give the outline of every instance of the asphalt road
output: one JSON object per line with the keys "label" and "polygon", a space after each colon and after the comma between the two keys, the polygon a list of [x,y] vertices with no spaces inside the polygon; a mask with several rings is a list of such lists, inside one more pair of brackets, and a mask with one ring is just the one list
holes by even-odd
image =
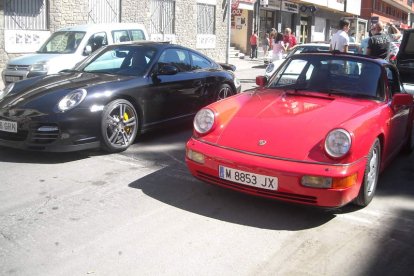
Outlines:
{"label": "asphalt road", "polygon": [[[108,155],[98,151],[58,154],[29,152],[0,148],[0,275],[319,275],[414,275],[414,184],[414,155],[400,155],[381,176],[376,197],[368,207],[361,209],[350,206],[335,210],[316,209],[252,197],[206,184],[194,179],[189,173],[184,162],[184,146],[191,134],[191,124],[146,134],[124,153]],[[264,68],[240,68],[239,79],[250,79]]]}

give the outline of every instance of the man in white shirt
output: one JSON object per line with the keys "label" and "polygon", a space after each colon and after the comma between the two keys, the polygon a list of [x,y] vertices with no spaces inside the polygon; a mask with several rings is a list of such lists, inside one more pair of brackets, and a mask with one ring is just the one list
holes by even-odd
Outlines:
{"label": "man in white shirt", "polygon": [[349,38],[348,34],[346,33],[349,31],[350,25],[350,21],[349,21],[345,19],[341,19],[339,23],[339,27],[340,29],[332,36],[330,44],[330,50],[337,50],[341,52],[348,52]]}

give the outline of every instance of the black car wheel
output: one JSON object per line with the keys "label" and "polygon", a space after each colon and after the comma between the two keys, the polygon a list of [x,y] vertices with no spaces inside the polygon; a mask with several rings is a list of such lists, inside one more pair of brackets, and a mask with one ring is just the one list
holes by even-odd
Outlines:
{"label": "black car wheel", "polygon": [[138,131],[138,116],[134,107],[130,102],[122,99],[121,99],[110,102],[104,109],[101,123],[102,141],[102,146],[105,151],[112,152],[120,152],[125,150],[133,143]]}
{"label": "black car wheel", "polygon": [[222,84],[219,88],[216,98],[216,101],[218,101],[226,98],[230,96],[234,95],[234,92],[230,85],[226,84]]}
{"label": "black car wheel", "polygon": [[373,199],[378,181],[380,164],[381,156],[381,148],[380,143],[378,139],[376,139],[371,148],[368,155],[367,162],[365,170],[363,182],[362,182],[359,193],[354,203],[360,206],[367,206],[371,201]]}

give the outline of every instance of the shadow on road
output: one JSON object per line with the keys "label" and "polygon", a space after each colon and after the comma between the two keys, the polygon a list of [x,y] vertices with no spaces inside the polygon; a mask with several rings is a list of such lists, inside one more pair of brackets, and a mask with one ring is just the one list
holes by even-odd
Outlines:
{"label": "shadow on road", "polygon": [[295,231],[317,227],[328,222],[336,216],[333,213],[326,210],[288,204],[254,197],[206,184],[193,178],[184,164],[177,164],[175,165],[166,167],[129,184],[131,188],[141,189],[145,194],[155,199],[167,204],[193,213],[220,220],[238,224],[260,228],[276,230],[291,230]]}
{"label": "shadow on road", "polygon": [[409,197],[414,197],[414,161],[414,151],[411,155],[403,154],[399,154],[388,167],[385,168],[384,172],[380,175],[377,192],[376,196],[380,196],[401,195]]}
{"label": "shadow on road", "polygon": [[90,158],[91,156],[95,156],[100,155],[105,153],[97,151],[85,151],[62,153],[45,152],[29,151],[14,149],[10,148],[0,147],[0,162],[23,163],[51,164],[56,164],[70,162],[83,159]]}

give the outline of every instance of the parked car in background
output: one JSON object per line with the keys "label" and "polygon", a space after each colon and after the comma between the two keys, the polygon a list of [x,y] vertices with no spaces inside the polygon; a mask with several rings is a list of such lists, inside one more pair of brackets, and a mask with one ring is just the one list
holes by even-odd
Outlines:
{"label": "parked car in background", "polygon": [[141,133],[156,127],[191,119],[201,107],[240,92],[240,83],[229,69],[234,67],[228,65],[225,70],[217,63],[197,51],[177,45],[147,41],[110,45],[100,49],[72,69],[55,74],[30,78],[10,84],[0,94],[0,145],[14,148],[43,151],[73,151],[100,147],[108,152],[118,152],[127,149]]}
{"label": "parked car in background", "polygon": [[2,74],[3,81],[5,85],[27,78],[36,76],[56,73],[64,69],[70,69],[91,53],[103,46],[125,41],[129,41],[148,40],[149,37],[145,28],[142,24],[128,23],[113,23],[111,24],[92,24],[67,27],[60,29],[52,34],[36,53],[25,55],[9,60]]}
{"label": "parked car in background", "polygon": [[[304,52],[325,51],[329,51],[329,44],[325,43],[304,43],[306,44],[301,44],[297,45],[291,49],[286,57],[286,58],[291,56],[297,54]],[[273,74],[277,69],[285,60],[286,59],[280,59],[282,60],[277,60],[272,62],[268,64],[265,71],[265,75],[268,77],[272,76]]]}
{"label": "parked car in background", "polygon": [[255,79],[260,88],[209,105],[198,112],[194,120],[194,132],[186,146],[186,163],[193,176],[205,182],[257,196],[314,206],[329,207],[339,207],[352,202],[361,206],[367,206],[374,197],[380,173],[402,149],[409,153],[413,148],[413,119],[414,115],[413,96],[402,90],[398,72],[395,67],[384,60],[344,53],[304,53],[288,57],[280,69],[269,79],[261,75]]}

